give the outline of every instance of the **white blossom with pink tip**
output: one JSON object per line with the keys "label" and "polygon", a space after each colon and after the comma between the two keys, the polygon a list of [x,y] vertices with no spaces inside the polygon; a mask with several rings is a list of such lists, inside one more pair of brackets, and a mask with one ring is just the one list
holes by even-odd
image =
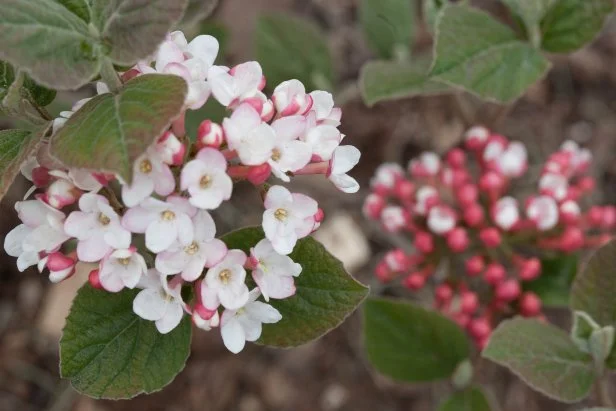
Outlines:
{"label": "white blossom with pink tip", "polygon": [[252,248],[250,259],[254,267],[252,275],[265,300],[269,302],[269,298],[280,299],[287,298],[295,294],[294,277],[299,276],[302,270],[301,265],[294,262],[290,257],[277,253],[269,240],[263,239]]}
{"label": "white blossom with pink tip", "polygon": [[162,196],[166,196],[172,193],[175,188],[175,179],[168,165],[164,163],[159,155],[154,150],[149,149],[147,153],[139,157],[135,162],[133,168],[133,179],[131,184],[124,184],[122,187],[122,201],[129,207],[135,206],[147,198],[154,193]]}
{"label": "white blossom with pink tip", "polygon": [[136,296],[133,302],[133,311],[140,317],[146,320],[154,321],[157,329],[161,334],[166,334],[170,332],[178,326],[184,314],[184,303],[181,294],[181,281],[174,284],[168,284],[165,277],[161,275],[156,269],[149,269],[146,275],[142,276],[136,287],[143,289]]}
{"label": "white blossom with pink tip", "polygon": [[188,162],[184,167],[181,173],[181,189],[189,192],[190,196],[189,201],[194,206],[203,209],[217,209],[223,201],[228,200],[231,196],[233,185],[231,178],[226,174],[227,166],[227,162],[223,155],[218,150],[206,147],[200,150],[195,159]]}
{"label": "white blossom with pink tip", "polygon": [[228,309],[239,309],[248,301],[249,293],[248,287],[245,283],[246,271],[244,268],[247,258],[245,254],[240,250],[229,250],[224,258],[217,264],[208,270],[201,286],[201,297],[204,307],[211,310],[215,310],[221,305]]}
{"label": "white blossom with pink tip", "polygon": [[144,257],[139,254],[134,246],[129,248],[119,249],[113,251],[106,255],[101,262],[99,268],[99,280],[104,289],[110,292],[120,292],[124,287],[132,289],[136,287],[139,281],[147,272],[147,266]]}

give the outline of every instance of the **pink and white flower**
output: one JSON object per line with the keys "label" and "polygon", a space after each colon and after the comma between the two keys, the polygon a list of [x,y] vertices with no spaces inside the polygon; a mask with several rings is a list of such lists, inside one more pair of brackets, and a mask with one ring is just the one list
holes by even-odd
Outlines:
{"label": "pink and white flower", "polygon": [[298,239],[308,236],[314,227],[314,217],[318,210],[318,205],[316,201],[305,195],[297,193],[293,193],[281,186],[272,186],[268,191],[264,200],[264,205],[266,209],[263,215],[263,228],[267,239],[271,241],[273,247],[278,253],[286,255],[292,252]]}
{"label": "pink and white flower", "polygon": [[182,165],[186,151],[186,145],[179,140],[171,131],[167,131],[158,139],[155,146],[155,150],[158,154],[160,159],[165,163],[169,165]]}
{"label": "pink and white flower", "polygon": [[356,193],[359,189],[359,183],[353,178],[347,174],[359,161],[361,154],[357,147],[344,145],[336,148],[331,159],[327,176],[332,183],[341,191],[347,193]]}
{"label": "pink and white flower", "polygon": [[451,207],[443,205],[438,205],[431,208],[428,214],[427,223],[428,228],[434,233],[438,235],[443,235],[449,232],[455,227],[457,218],[455,212]]}
{"label": "pink and white flower", "polygon": [[182,319],[185,307],[181,294],[181,281],[172,285],[167,283],[166,278],[154,269],[150,269],[140,280],[136,287],[142,288],[133,301],[133,311],[140,317],[146,320],[154,321],[157,329],[161,334],[167,334],[178,326]]}
{"label": "pink and white flower", "polygon": [[215,310],[221,305],[228,309],[238,309],[245,305],[249,297],[249,291],[247,285],[245,284],[246,272],[244,268],[247,258],[245,254],[240,250],[229,250],[223,260],[208,270],[204,280],[201,284],[201,296],[202,304],[209,310]]}
{"label": "pink and white flower", "polygon": [[393,233],[397,232],[401,230],[407,225],[408,221],[408,215],[406,211],[401,207],[391,205],[393,206],[386,206],[382,211],[380,216],[380,220],[383,227],[387,232]]}
{"label": "pink and white flower", "polygon": [[133,168],[133,180],[131,184],[125,183],[122,187],[122,199],[126,206],[131,207],[135,206],[147,198],[154,192],[162,196],[166,196],[172,193],[175,188],[175,179],[168,165],[164,163],[159,155],[152,149],[148,149],[147,153],[136,159]]}
{"label": "pink and white flower", "polygon": [[200,329],[205,331],[209,331],[213,328],[219,327],[220,323],[220,317],[219,312],[215,311],[214,315],[208,319],[204,319],[199,313],[199,312],[195,310],[192,315],[192,319],[194,324]]}
{"label": "pink and white flower", "polygon": [[276,132],[270,125],[263,123],[259,114],[251,105],[245,103],[240,105],[232,114],[230,118],[223,119],[223,126],[229,147],[233,150],[236,150],[242,163],[246,165],[259,165],[268,161],[273,156],[273,150],[276,143]]}
{"label": "pink and white flower", "polygon": [[58,283],[72,276],[75,272],[76,261],[73,259],[59,252],[53,252],[45,257],[38,263],[39,269],[42,272],[45,268],[49,270],[49,278],[52,283]]}
{"label": "pink and white flower", "polygon": [[236,66],[230,70],[226,67],[220,66],[214,66],[209,69],[208,74],[208,78],[214,97],[224,106],[234,106],[238,104],[243,100],[256,96],[258,91],[264,87],[262,69],[259,63],[251,61]]}
{"label": "pink and white flower", "polygon": [[289,116],[278,119],[272,123],[272,127],[275,132],[275,140],[271,156],[267,162],[270,166],[273,174],[280,179],[286,182],[291,181],[286,173],[297,171],[304,167],[310,162],[312,154],[310,145],[303,141],[297,139],[303,133],[305,126],[305,118],[301,116]]}
{"label": "pink and white flower", "polygon": [[231,178],[226,174],[227,162],[223,155],[218,150],[206,147],[200,150],[195,159],[188,162],[181,171],[181,190],[188,190],[190,197],[189,201],[194,206],[203,209],[217,209],[223,201],[228,200],[231,196],[233,185]]}
{"label": "pink and white flower", "polygon": [[432,186],[426,185],[418,189],[416,193],[416,201],[414,209],[414,212],[420,215],[426,215],[433,206],[439,202],[439,194],[437,190]]}
{"label": "pink and white flower", "polygon": [[212,267],[220,262],[225,256],[227,252],[227,248],[224,242],[215,238],[216,233],[216,229],[214,221],[208,212],[204,210],[200,210],[193,218],[194,232],[194,238],[193,242],[186,246],[182,246],[178,245],[160,253],[156,257],[155,264],[158,271],[165,275],[180,274],[185,281],[195,281],[202,273],[205,267]]}
{"label": "pink and white flower", "polygon": [[342,112],[340,108],[334,107],[334,102],[332,94],[328,92],[319,90],[315,90],[308,95],[312,98],[312,103],[311,111],[315,112],[317,123],[330,125],[336,127],[340,125],[340,123]]}
{"label": "pink and white flower", "polygon": [[92,262],[99,261],[113,249],[124,249],[130,247],[131,233],[122,227],[120,218],[110,205],[106,198],[98,194],[86,193],[79,200],[80,211],[72,211],[64,223],[64,232],[79,241],[76,249],[79,260],[86,262]]}
{"label": "pink and white flower", "polygon": [[275,323],[281,320],[282,316],[279,311],[270,305],[256,300],[260,295],[259,289],[255,289],[250,292],[249,298],[245,306],[237,310],[228,309],[223,312],[221,320],[221,334],[225,345],[230,352],[237,354],[243,350],[246,341],[257,341],[261,334],[263,323]]}
{"label": "pink and white flower", "polygon": [[506,196],[499,199],[494,205],[492,209],[492,219],[497,226],[504,230],[511,230],[518,222],[520,218],[517,200],[511,196]]}
{"label": "pink and white flower", "polygon": [[546,231],[555,227],[559,220],[559,208],[557,203],[551,196],[541,195],[531,199],[527,202],[526,211],[527,217],[534,222],[538,229],[542,231]]}
{"label": "pink and white flower", "polygon": [[370,186],[374,189],[378,191],[386,191],[394,188],[396,181],[403,177],[404,171],[400,165],[393,163],[383,163],[376,169],[374,177],[370,180]]}
{"label": "pink and white flower", "polygon": [[277,111],[282,116],[298,115],[303,115],[311,108],[313,103],[311,95],[306,94],[304,85],[298,80],[294,79],[285,81],[278,85],[273,92],[272,100]]}
{"label": "pink and white flower", "polygon": [[187,199],[179,197],[169,196],[166,202],[151,198],[142,201],[140,205],[129,209],[122,218],[122,226],[134,233],[145,234],[146,246],[151,252],[158,253],[168,249],[177,242],[182,246],[189,246],[194,240],[194,228],[191,218],[196,214],[197,210],[189,204]]}
{"label": "pink and white flower", "polygon": [[436,153],[430,152],[426,152],[421,154],[419,158],[411,160],[408,165],[409,173],[414,177],[428,177],[436,175],[440,171],[441,167],[441,162],[439,157]]}
{"label": "pink and white flower", "polygon": [[99,265],[99,281],[103,288],[110,292],[120,292],[124,287],[132,289],[135,288],[142,277],[147,274],[148,269],[144,257],[139,254],[134,246],[129,248],[118,249],[106,255]]}
{"label": "pink and white flower", "polygon": [[310,112],[306,118],[306,128],[300,139],[310,145],[312,154],[312,161],[329,161],[334,151],[339,145],[342,139],[342,136],[338,129],[334,126],[329,124],[317,124],[317,120],[314,112]]}
{"label": "pink and white flower", "polygon": [[301,265],[296,263],[288,256],[278,254],[274,249],[270,241],[264,238],[251,249],[250,261],[253,266],[252,276],[267,302],[269,298],[280,299],[287,298],[295,294],[294,277],[299,276],[302,270]]}
{"label": "pink and white flower", "polygon": [[560,174],[550,173],[546,173],[539,179],[539,188],[542,194],[550,196],[559,201],[564,199],[567,195],[569,187],[568,184],[568,179],[564,176]]}

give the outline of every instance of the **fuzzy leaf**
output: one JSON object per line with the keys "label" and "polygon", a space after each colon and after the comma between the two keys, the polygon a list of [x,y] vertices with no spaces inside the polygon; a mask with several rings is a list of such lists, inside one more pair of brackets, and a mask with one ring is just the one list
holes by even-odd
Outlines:
{"label": "fuzzy leaf", "polygon": [[382,101],[409,98],[418,95],[444,94],[451,90],[450,86],[428,76],[430,62],[425,59],[419,59],[409,62],[370,61],[362,67],[359,81],[361,94],[366,104],[371,105]]}
{"label": "fuzzy leaf", "polygon": [[172,121],[182,110],[187,88],[185,81],[180,77],[172,75],[149,74],[137,77],[126,83],[117,95],[107,94],[96,96],[70,117],[63,127],[55,134],[51,142],[51,153],[67,166],[93,169],[119,173],[127,182],[132,180],[133,161],[147,150],[148,146],[166,130]]}
{"label": "fuzzy leaf", "polygon": [[512,13],[521,19],[525,24],[527,28],[536,27],[557,0],[502,0],[508,6]]}
{"label": "fuzzy leaf", "polygon": [[54,0],[3,0],[0,16],[0,59],[7,61],[30,74],[35,81],[44,86],[60,89],[76,89],[87,83],[98,73],[102,52],[100,43],[90,32],[86,23]]}
{"label": "fuzzy leaf", "polygon": [[[601,326],[616,326],[616,277],[616,267],[614,263],[616,256],[616,241],[612,241],[602,247],[593,254],[585,268],[576,278],[572,286],[570,305],[573,310],[585,312]],[[612,369],[616,369],[616,349],[613,349],[605,364]]]}
{"label": "fuzzy leaf", "polygon": [[189,0],[92,0],[93,21],[100,32],[102,37],[110,48],[109,55],[113,63],[121,65],[131,65],[139,60],[149,56],[156,51],[158,46],[164,39],[167,33],[181,18]]}
{"label": "fuzzy leaf", "polygon": [[[45,106],[51,103],[54,99],[57,91],[38,85],[30,76],[26,75],[20,93],[23,97],[40,106]],[[9,88],[15,79],[15,72],[13,67],[8,63],[0,60],[0,104],[7,93]]]}
{"label": "fuzzy leaf", "polygon": [[477,387],[473,387],[453,393],[452,395],[439,406],[439,411],[490,411],[490,405],[485,395],[481,389]]}
{"label": "fuzzy leaf", "polygon": [[[270,300],[270,304],[280,311],[283,320],[274,324],[263,324],[263,332],[257,343],[277,347],[294,347],[308,342],[320,337],[340,325],[357,307],[364,300],[370,289],[358,282],[345,271],[341,262],[334,257],[319,243],[310,236],[298,241],[294,250],[289,256],[302,266],[302,273],[295,279],[296,293],[293,297],[282,300]],[[222,238],[229,248],[240,249],[247,253],[264,237],[261,227],[248,227],[226,234]]]}
{"label": "fuzzy leaf", "polygon": [[89,23],[91,18],[91,9],[90,0],[54,0],[61,4],[74,14],[83,20],[87,23]]}
{"label": "fuzzy leaf", "polygon": [[365,344],[369,360],[377,370],[397,380],[409,382],[430,381],[451,377],[459,364],[468,358],[470,349],[468,340],[462,330],[452,321],[437,313],[406,302],[380,298],[369,298],[364,306],[364,322]]}
{"label": "fuzzy leaf", "polygon": [[601,30],[607,17],[611,14],[614,8],[613,0],[556,0],[554,4],[541,23],[541,28],[543,35],[542,48],[547,51],[559,53],[567,53],[580,48],[595,38]]}
{"label": "fuzzy leaf", "polygon": [[439,14],[437,23],[435,49],[435,59],[430,75],[438,77],[437,79],[462,88],[483,98],[503,102],[511,101],[521,96],[527,88],[544,76],[551,64],[536,50],[528,44],[517,39],[515,33],[509,28],[482,11],[462,5],[447,5]]}
{"label": "fuzzy leaf", "polygon": [[545,395],[563,402],[570,403],[579,401],[588,395],[595,378],[593,362],[590,355],[579,350],[567,333],[552,325],[543,323],[532,319],[516,318],[502,322],[493,333],[486,348],[482,351],[482,356],[510,369],[530,386]]}
{"label": "fuzzy leaf", "polygon": [[541,260],[541,276],[533,281],[523,283],[523,287],[525,291],[532,291],[540,297],[544,306],[553,307],[567,307],[569,300],[570,290],[578,269],[578,254],[572,254],[557,258]]}
{"label": "fuzzy leaf", "polygon": [[29,131],[23,130],[0,130],[0,199],[5,195],[13,181],[19,173],[21,164],[25,161],[28,156],[33,154],[37,147],[40,141],[37,135]]}
{"label": "fuzzy leaf", "polygon": [[86,284],[79,291],[73,302],[60,343],[60,371],[62,377],[70,379],[74,388],[81,393],[96,398],[124,399],[131,398],[142,393],[151,393],[159,390],[169,383],[183,368],[190,352],[191,334],[191,323],[189,317],[185,315],[179,326],[167,334],[160,334],[155,326],[154,322],[145,320],[134,314],[132,306],[135,297],[140,290],[125,290],[116,294],[97,290]]}
{"label": "fuzzy leaf", "polygon": [[287,15],[275,14],[261,16],[257,21],[256,34],[256,50],[257,60],[262,64],[264,72],[267,76],[268,84],[271,89],[283,81],[290,79],[297,79],[303,82],[308,91],[316,89],[331,90],[334,82],[333,65],[325,37],[320,30],[311,23],[303,19]]}
{"label": "fuzzy leaf", "polygon": [[407,0],[362,0],[360,4],[359,13],[359,19],[366,39],[371,48],[382,58],[387,59],[397,57],[398,54],[408,54],[414,38],[414,33],[415,5],[411,2]]}
{"label": "fuzzy leaf", "polygon": [[219,0],[189,0],[185,11],[182,19],[178,25],[183,26],[191,26],[199,23],[203,20],[210,16],[215,9],[218,4]]}

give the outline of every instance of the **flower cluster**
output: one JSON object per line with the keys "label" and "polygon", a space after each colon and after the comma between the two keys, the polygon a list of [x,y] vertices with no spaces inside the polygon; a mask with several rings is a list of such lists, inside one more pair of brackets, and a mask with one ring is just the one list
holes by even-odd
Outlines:
{"label": "flower cluster", "polygon": [[472,336],[479,347],[483,347],[500,316],[517,312],[525,316],[542,316],[542,300],[535,294],[524,290],[524,283],[536,280],[541,274],[541,256],[571,253],[586,247],[596,247],[607,241],[616,227],[616,207],[594,206],[582,212],[582,199],[594,189],[595,181],[586,174],[591,160],[590,152],[569,141],[548,158],[541,172],[536,191],[522,202],[510,195],[513,180],[525,174],[528,165],[526,147],[479,126],[471,128],[465,135],[464,149],[454,148],[442,158],[433,153],[425,153],[408,163],[408,176],[398,164],[382,164],[371,181],[372,192],[365,200],[363,212],[368,218],[378,221],[386,232],[410,235],[414,251],[395,249],[388,252],[376,267],[376,274],[383,283],[399,278],[409,290],[421,290],[429,281],[435,284],[434,304],[436,308],[452,318]]}
{"label": "flower cluster", "polygon": [[[270,99],[263,93],[265,80],[258,62],[248,62],[231,68],[213,65],[219,44],[212,36],[198,36],[188,44],[181,31],[170,34],[150,61],[144,61],[122,74],[123,81],[146,73],[168,73],[182,76],[188,85],[185,109],[199,109],[211,95],[230,112],[220,125],[206,119],[201,123],[194,145],[184,136],[183,115],[134,162],[133,177],[130,183],[116,175],[81,169],[50,169],[32,159],[23,164],[22,173],[34,184],[25,200],[14,205],[22,222],[5,237],[5,250],[16,258],[20,272],[36,264],[41,272],[48,269],[51,282],[66,280],[74,273],[77,262],[95,263],[98,267],[90,273],[90,284],[112,293],[135,288],[141,289],[134,300],[133,309],[138,316],[154,322],[160,333],[168,333],[178,325],[185,313],[191,315],[195,325],[205,330],[220,326],[223,341],[229,350],[236,353],[242,350],[246,341],[254,341],[260,337],[262,324],[281,320],[281,313],[268,303],[273,299],[287,299],[295,294],[294,278],[301,274],[302,267],[289,257],[297,241],[317,229],[324,216],[316,201],[305,195],[291,192],[283,186],[264,184],[271,177],[288,183],[295,174],[323,174],[344,192],[356,192],[360,186],[347,173],[358,162],[360,153],[354,146],[340,145],[344,135],[338,131],[342,111],[335,107],[331,93],[323,91],[307,92],[299,80],[286,81],[276,87]],[[232,197],[234,184],[244,180],[259,186],[265,207],[261,223],[266,237],[252,248],[249,255],[238,249],[230,249],[216,237],[216,225],[210,213]],[[54,130],[58,130],[88,99],[81,101],[54,121]],[[246,279],[250,274],[256,287],[250,290]],[[109,92],[104,84],[98,83],[98,93]],[[185,295],[195,295],[188,302]],[[193,293],[183,293],[189,287]]]}

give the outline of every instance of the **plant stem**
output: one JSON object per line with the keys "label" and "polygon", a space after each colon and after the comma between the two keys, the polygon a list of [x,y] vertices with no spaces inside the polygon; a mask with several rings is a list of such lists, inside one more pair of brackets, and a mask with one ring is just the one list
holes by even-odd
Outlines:
{"label": "plant stem", "polygon": [[115,69],[112,62],[105,58],[101,67],[100,74],[102,79],[109,88],[111,92],[117,92],[122,85],[122,82]]}
{"label": "plant stem", "polygon": [[603,376],[596,379],[596,388],[599,401],[600,405],[611,408],[615,406],[615,405],[610,396],[608,380]]}

